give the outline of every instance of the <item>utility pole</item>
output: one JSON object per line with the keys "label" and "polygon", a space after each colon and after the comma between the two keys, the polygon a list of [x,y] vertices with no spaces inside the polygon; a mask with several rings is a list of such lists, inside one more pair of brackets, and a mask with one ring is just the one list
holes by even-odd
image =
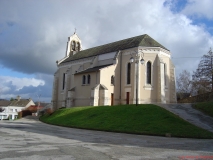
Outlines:
{"label": "utility pole", "polygon": [[37,117],[39,113],[40,102],[40,98],[41,94],[38,95],[37,93],[38,99],[37,112]]}

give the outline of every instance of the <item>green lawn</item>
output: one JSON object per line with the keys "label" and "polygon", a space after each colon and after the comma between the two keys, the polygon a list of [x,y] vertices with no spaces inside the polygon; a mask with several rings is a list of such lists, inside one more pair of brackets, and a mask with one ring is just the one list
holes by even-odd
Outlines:
{"label": "green lawn", "polygon": [[213,102],[200,102],[195,104],[192,106],[196,109],[197,109],[210,116],[213,117]]}
{"label": "green lawn", "polygon": [[45,115],[40,118],[40,120],[46,123],[63,126],[78,128],[107,131],[116,132],[120,132],[137,134],[152,135],[165,136],[166,133],[171,133],[172,137],[179,137],[202,138],[213,138],[213,133],[194,126],[187,122],[181,119],[177,116],[162,108],[155,105],[149,104],[146,104],[137,106],[133,105],[110,106],[90,107],[77,107],[64,109],[60,109],[56,111],[51,115]]}

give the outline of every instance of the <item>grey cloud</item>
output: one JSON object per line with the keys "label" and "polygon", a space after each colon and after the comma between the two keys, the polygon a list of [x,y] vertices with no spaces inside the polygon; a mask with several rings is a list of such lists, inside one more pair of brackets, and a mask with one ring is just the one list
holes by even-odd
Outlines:
{"label": "grey cloud", "polygon": [[17,86],[13,85],[12,82],[8,82],[3,84],[9,88],[9,90],[3,92],[4,95],[8,95],[7,98],[8,99],[12,98],[11,97],[15,98],[18,94],[19,95],[23,98],[31,98],[35,101],[38,101],[38,95],[41,95],[40,98],[41,101],[49,102],[51,101],[52,91],[53,77],[52,75],[42,74],[36,74],[36,78],[41,79],[43,79],[45,81],[45,85],[40,85],[36,87],[32,86],[25,86],[21,89],[17,90]]}
{"label": "grey cloud", "polygon": [[[129,0],[122,1],[118,0],[110,1],[89,1],[65,0],[61,1],[51,0],[46,0],[28,1],[24,0],[11,2],[7,0],[0,0],[0,62],[3,66],[19,72],[30,74],[34,74],[46,80],[45,86],[39,87],[50,90],[45,96],[50,95],[52,85],[52,78],[53,74],[56,70],[56,65],[55,61],[62,59],[65,55],[67,37],[73,34],[75,28],[77,28],[77,33],[82,41],[83,49],[143,34],[148,34],[170,50],[173,57],[201,56],[207,52],[210,47],[213,47],[213,37],[201,26],[193,25],[191,21],[186,16],[181,13],[172,13],[169,5],[165,5],[166,0],[135,1]],[[190,68],[192,70],[197,67],[199,60],[191,59],[174,59],[174,63],[178,72],[184,69]],[[33,91],[34,87],[30,89]],[[45,75],[50,75],[49,77]]]}
{"label": "grey cloud", "polygon": [[13,93],[16,89],[16,86],[11,83],[13,82],[8,82],[4,84],[6,86],[11,89],[8,90],[3,92],[5,94],[11,94],[12,91]]}

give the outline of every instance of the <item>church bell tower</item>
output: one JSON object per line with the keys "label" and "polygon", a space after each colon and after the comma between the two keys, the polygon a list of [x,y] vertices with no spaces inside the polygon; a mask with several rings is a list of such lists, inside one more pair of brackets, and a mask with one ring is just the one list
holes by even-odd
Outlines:
{"label": "church bell tower", "polygon": [[82,50],[81,40],[80,39],[76,33],[76,30],[73,35],[69,37],[68,38],[67,46],[66,51],[66,52],[65,56],[68,57],[73,55],[77,53],[77,52]]}

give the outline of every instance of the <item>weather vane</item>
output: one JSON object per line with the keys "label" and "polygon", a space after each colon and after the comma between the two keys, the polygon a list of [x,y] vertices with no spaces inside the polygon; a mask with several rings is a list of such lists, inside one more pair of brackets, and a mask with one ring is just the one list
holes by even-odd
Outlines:
{"label": "weather vane", "polygon": [[75,34],[77,29],[75,27],[75,31],[74,34]]}

